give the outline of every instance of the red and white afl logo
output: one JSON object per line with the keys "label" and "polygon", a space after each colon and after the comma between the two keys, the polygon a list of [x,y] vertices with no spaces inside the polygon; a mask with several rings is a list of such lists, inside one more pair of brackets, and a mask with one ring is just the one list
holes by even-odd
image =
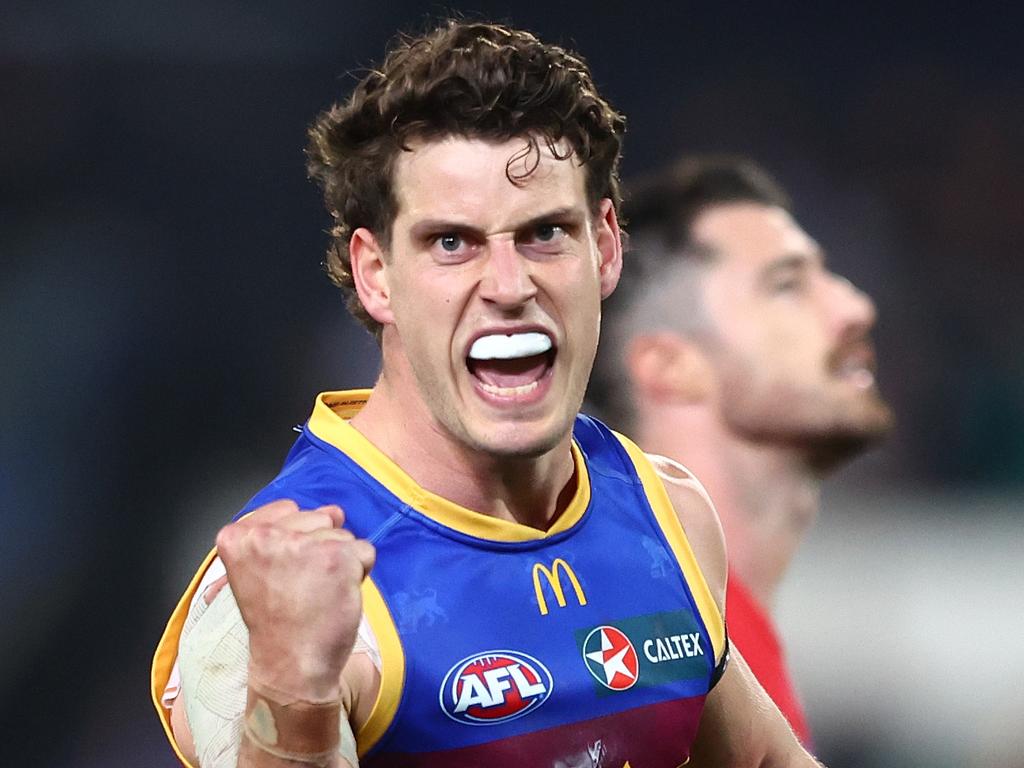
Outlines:
{"label": "red and white afl logo", "polygon": [[623,691],[632,687],[637,681],[639,673],[639,660],[635,649],[628,637],[620,630],[612,626],[599,626],[589,633],[583,643],[583,655],[589,672],[600,683],[613,691]]}
{"label": "red and white afl logo", "polygon": [[524,653],[506,650],[495,650],[475,654],[456,663],[447,673],[441,686],[439,700],[442,709],[448,717],[461,723],[472,725],[491,725],[518,718],[540,707],[552,693],[553,681],[550,672],[540,661]]}

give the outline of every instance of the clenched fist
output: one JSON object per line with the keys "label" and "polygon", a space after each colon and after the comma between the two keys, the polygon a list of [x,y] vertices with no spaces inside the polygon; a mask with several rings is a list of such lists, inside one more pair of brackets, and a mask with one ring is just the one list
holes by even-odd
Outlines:
{"label": "clenched fist", "polygon": [[218,534],[216,543],[227,572],[227,577],[250,636],[249,678],[299,701],[338,701],[340,674],[354,644],[362,610],[360,586],[373,564],[376,555],[372,545],[341,528],[345,514],[335,505],[302,512],[291,500],[281,500],[265,505],[224,528]]}

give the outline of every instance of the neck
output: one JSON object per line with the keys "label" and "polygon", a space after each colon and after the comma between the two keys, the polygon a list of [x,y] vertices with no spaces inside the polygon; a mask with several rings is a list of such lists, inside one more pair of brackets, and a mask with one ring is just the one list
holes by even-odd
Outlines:
{"label": "neck", "polygon": [[575,464],[572,457],[570,434],[554,449],[538,457],[492,455],[456,439],[434,417],[420,398],[399,395],[386,376],[381,376],[364,408],[349,422],[424,489],[475,512],[546,531],[567,506],[575,491]]}
{"label": "neck", "polygon": [[682,406],[662,408],[641,417],[636,436],[644,450],[678,460],[690,469],[707,489],[719,514],[726,537],[730,570],[741,579],[756,599],[768,610],[772,607],[779,586],[799,545],[817,517],[820,500],[820,478],[809,468],[805,459],[799,452],[789,447],[748,442],[727,431],[724,425],[704,408]]}

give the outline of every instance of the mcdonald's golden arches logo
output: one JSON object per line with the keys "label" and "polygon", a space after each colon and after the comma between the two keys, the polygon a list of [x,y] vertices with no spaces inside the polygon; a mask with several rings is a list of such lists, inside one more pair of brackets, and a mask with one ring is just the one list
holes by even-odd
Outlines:
{"label": "mcdonald's golden arches logo", "polygon": [[541,584],[541,574],[545,578],[553,593],[559,607],[566,607],[565,591],[560,580],[560,571],[564,572],[572,586],[576,596],[577,602],[581,607],[587,604],[586,596],[578,579],[570,565],[563,558],[556,558],[550,568],[540,563],[533,564],[532,579],[539,611],[542,616],[547,615],[549,611],[547,602]]}

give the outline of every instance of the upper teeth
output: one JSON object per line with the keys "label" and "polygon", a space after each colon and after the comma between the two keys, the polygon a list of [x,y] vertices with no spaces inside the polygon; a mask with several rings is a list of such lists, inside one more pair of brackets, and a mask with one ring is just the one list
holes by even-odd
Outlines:
{"label": "upper teeth", "polygon": [[478,338],[473,344],[469,353],[470,357],[477,360],[500,359],[511,359],[536,355],[544,353],[552,348],[552,342],[546,334],[536,332],[488,335]]}
{"label": "upper teeth", "polygon": [[852,358],[841,363],[837,370],[838,375],[844,379],[852,383],[858,388],[867,389],[874,385],[875,379],[873,372],[862,362]]}

